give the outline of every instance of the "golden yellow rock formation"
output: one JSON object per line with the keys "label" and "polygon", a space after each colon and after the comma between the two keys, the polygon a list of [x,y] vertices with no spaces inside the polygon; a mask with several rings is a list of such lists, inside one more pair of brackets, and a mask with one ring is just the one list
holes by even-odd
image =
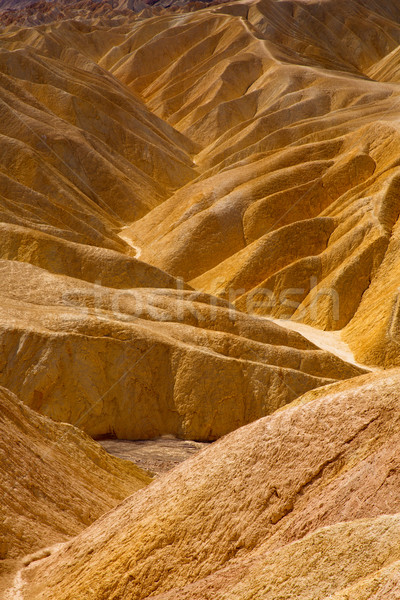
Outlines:
{"label": "golden yellow rock formation", "polygon": [[148,474],[131,463],[110,457],[100,446],[78,429],[68,424],[57,424],[26,407],[16,396],[4,388],[0,388],[0,484],[1,490],[0,521],[0,560],[14,558],[71,538],[131,494],[152,481]]}
{"label": "golden yellow rock formation", "polygon": [[[166,13],[150,18],[122,15],[112,20],[63,20],[34,27],[10,26],[1,31],[0,127],[2,136],[0,210],[3,309],[1,383],[19,395],[27,404],[54,418],[78,424],[93,435],[115,433],[120,437],[150,437],[166,433],[198,439],[214,439],[279,407],[312,388],[362,372],[320,351],[291,332],[289,336],[254,315],[292,318],[325,329],[341,330],[359,362],[387,367],[398,364],[396,266],[397,179],[397,86],[390,79],[400,34],[394,4],[390,10],[342,4],[332,30],[330,4],[286,3],[263,1],[215,6],[194,12]],[[349,50],[360,42],[349,21],[360,22],[370,22],[357,53]],[[385,39],[370,43],[391,22]],[[383,285],[387,291],[382,302],[376,300]]]}
{"label": "golden yellow rock formation", "polygon": [[[0,265],[0,338],[2,346],[0,369],[0,384],[8,387],[34,409],[57,420],[71,422],[93,436],[112,434],[120,438],[141,439],[171,433],[187,439],[212,440],[248,422],[274,411],[310,389],[359,374],[362,370],[319,348],[295,332],[284,329],[266,320],[236,312],[227,302],[188,290],[150,288],[167,275],[149,267],[147,288],[116,289],[57,274],[24,262],[1,260]],[[131,280],[146,273],[145,265],[130,258]],[[121,273],[116,269],[116,281],[120,281]],[[99,261],[106,270],[107,261]]]}
{"label": "golden yellow rock formation", "polygon": [[326,598],[336,592],[342,598],[349,587],[353,598],[357,598],[357,589],[378,589],[381,580],[390,579],[400,560],[399,529],[399,453],[398,444],[400,371],[395,369],[389,374],[371,374],[309,392],[291,406],[232,433],[162,477],[111,512],[34,569],[25,570],[24,576],[33,599],[68,600],[79,597],[139,600],[146,598],[206,598],[269,599]]}
{"label": "golden yellow rock formation", "polygon": [[[0,387],[0,569],[7,574],[0,582],[0,597],[15,600],[398,600],[400,581],[400,476],[398,431],[400,422],[400,139],[400,6],[398,0],[249,0],[204,4],[180,0],[169,8],[141,5],[141,0],[67,3],[60,0],[4,11],[13,0],[0,0]],[[109,457],[89,435],[141,440],[168,434],[184,439],[216,442],[147,486],[149,476],[133,465]],[[13,560],[39,550],[17,566]]]}
{"label": "golden yellow rock formation", "polygon": [[[296,319],[324,329],[340,330],[348,325],[345,336],[359,360],[386,367],[400,364],[397,310],[399,272],[393,259],[398,241],[398,163],[399,141],[397,122],[399,107],[396,64],[400,39],[399,8],[394,2],[381,7],[371,2],[341,2],[332,10],[332,2],[287,2],[264,1],[229,5],[181,19],[169,17],[167,29],[150,38],[155,20],[138,23],[132,38],[147,33],[147,40],[124,57],[106,56],[102,63],[139,94],[153,110],[202,147],[195,160],[201,175],[128,229],[136,244],[143,246],[142,258],[184,279],[198,289],[231,298],[239,309],[264,315]],[[157,53],[158,44],[168,44],[171,53]],[[382,304],[376,297],[386,289]],[[204,21],[209,35],[203,40]]]}

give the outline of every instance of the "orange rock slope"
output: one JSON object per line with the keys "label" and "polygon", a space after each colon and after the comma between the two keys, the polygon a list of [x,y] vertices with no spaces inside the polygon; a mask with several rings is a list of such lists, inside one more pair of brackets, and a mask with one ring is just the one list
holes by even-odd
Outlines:
{"label": "orange rock slope", "polygon": [[[16,600],[398,600],[400,567],[399,450],[398,446],[400,375],[399,153],[400,11],[398,0],[294,0],[242,0],[202,5],[180,1],[170,8],[140,8],[138,2],[49,2],[0,14],[0,386],[0,485],[3,489],[0,529],[0,566],[7,574],[0,582],[0,597]],[[73,424],[95,437],[106,435],[140,440],[165,435],[216,443],[148,485],[149,477],[133,465],[113,459]],[[14,570],[13,559],[40,549]]]}
{"label": "orange rock slope", "polygon": [[309,392],[291,406],[234,432],[160,478],[112,511],[47,559],[23,572],[27,598],[53,600],[89,599],[136,600],[148,598],[223,599],[260,599],[395,598],[400,556],[399,452],[398,443],[400,373],[395,369],[391,374],[366,376]]}
{"label": "orange rock slope", "polygon": [[67,424],[57,424],[39,415],[20,402],[17,397],[4,388],[0,388],[0,484],[1,492],[0,521],[0,572],[2,560],[15,558],[71,538],[121,501],[150,482],[149,475],[131,463],[111,457],[81,431]]}

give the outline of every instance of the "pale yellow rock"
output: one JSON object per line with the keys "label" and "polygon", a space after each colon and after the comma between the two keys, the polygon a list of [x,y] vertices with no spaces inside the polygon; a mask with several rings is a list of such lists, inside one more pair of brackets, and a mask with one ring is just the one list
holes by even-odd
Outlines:
{"label": "pale yellow rock", "polygon": [[[380,598],[396,599],[393,580],[387,587],[387,581],[383,581],[381,570],[396,571],[400,563],[398,538],[399,534],[400,515],[335,525],[321,530],[296,543],[290,544],[278,551],[266,554],[251,567],[243,580],[227,592],[218,596],[222,600],[308,600],[312,598],[324,599],[351,598],[373,598],[373,595],[365,596],[365,587],[369,588],[369,594],[378,593]],[[364,594],[354,596],[354,592],[359,593],[360,588],[364,588]],[[378,579],[366,585],[365,579]],[[353,595],[348,596],[348,588],[353,589]],[[344,587],[346,591],[334,593]],[[399,581],[397,572],[395,580]]]}
{"label": "pale yellow rock", "polygon": [[[140,93],[152,109],[203,147],[195,159],[202,175],[184,187],[130,228],[133,241],[143,247],[143,259],[189,281],[201,290],[232,298],[241,310],[277,317],[293,318],[321,328],[339,330],[350,323],[346,337],[360,359],[379,365],[398,365],[398,353],[390,340],[392,308],[397,300],[397,285],[389,294],[384,311],[387,324],[366,341],[370,351],[359,350],[359,334],[365,309],[374,325],[380,321],[379,309],[360,304],[381,264],[384,271],[390,259],[384,261],[389,242],[396,243],[399,208],[397,188],[399,138],[396,124],[399,104],[395,67],[400,32],[398,6],[378,7],[372,3],[341,3],[332,10],[332,3],[296,2],[290,6],[275,1],[250,2],[245,13],[235,14],[230,5],[216,9],[207,22],[210,42],[199,38],[205,15],[192,15],[184,25],[170,16],[165,32],[158,29],[156,39],[149,34],[157,26],[153,20],[137,25],[131,37],[132,51],[114,65],[110,55],[105,63],[121,80]],[[328,237],[321,232],[318,244],[310,244],[310,224],[329,218],[331,230]],[[156,54],[157,44],[166,45],[172,29],[176,31],[171,54]],[[397,282],[399,270],[388,269],[388,276]],[[366,74],[377,80],[367,80],[359,75]],[[272,255],[269,244],[277,243]]]}

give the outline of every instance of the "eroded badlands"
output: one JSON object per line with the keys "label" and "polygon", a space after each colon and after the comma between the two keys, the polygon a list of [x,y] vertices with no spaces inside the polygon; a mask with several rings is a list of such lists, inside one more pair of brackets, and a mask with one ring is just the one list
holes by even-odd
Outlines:
{"label": "eroded badlands", "polygon": [[[2,492],[0,534],[0,593],[9,600],[190,600],[368,600],[397,600],[400,579],[398,427],[400,383],[400,7],[397,0],[323,0],[239,0],[231,2],[55,2],[30,4],[5,0],[0,6],[0,481]],[[106,437],[118,440],[181,439],[205,449],[154,480],[130,461],[111,458],[95,440]]]}

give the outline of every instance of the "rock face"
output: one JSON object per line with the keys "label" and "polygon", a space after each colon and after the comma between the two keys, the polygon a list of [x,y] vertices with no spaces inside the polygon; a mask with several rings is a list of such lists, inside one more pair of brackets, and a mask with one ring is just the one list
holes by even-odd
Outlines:
{"label": "rock face", "polygon": [[150,597],[185,598],[283,599],[345,597],[349,587],[350,597],[370,597],[365,590],[378,589],[382,582],[394,578],[400,556],[399,535],[399,450],[398,445],[400,372],[396,370],[384,375],[371,374],[308,393],[291,406],[234,432],[160,478],[104,517],[33,570],[25,571],[26,577],[34,575],[29,587],[33,599],[67,600],[79,597],[139,600]]}
{"label": "rock face", "polygon": [[[398,66],[400,37],[400,12],[396,1],[381,6],[372,0],[311,2],[262,0],[214,5],[190,13],[190,6],[176,6],[179,13],[165,9],[155,18],[154,7],[138,17],[129,3],[52,3],[32,11],[38,18],[49,10],[56,22],[30,27],[2,28],[0,131],[2,136],[0,217],[5,235],[0,256],[31,262],[70,275],[91,270],[93,278],[102,283],[102,271],[95,273],[101,258],[132,270],[128,255],[136,256],[203,291],[229,300],[241,311],[279,318],[292,318],[326,330],[342,330],[360,362],[386,367],[399,365],[398,285],[399,203]],[[55,254],[73,254],[73,265],[61,265]],[[14,249],[22,235],[25,247]],[[104,254],[108,249],[119,253],[119,257]]]}
{"label": "rock face", "polygon": [[[388,367],[398,364],[396,239],[398,218],[396,100],[398,93],[393,64],[400,33],[396,4],[380,8],[366,2],[340,3],[333,28],[330,4],[262,2],[217,5],[184,14],[169,11],[149,19],[98,4],[108,18],[65,19],[34,27],[8,27],[1,29],[0,172],[1,365],[0,382],[33,408],[53,418],[82,426],[90,434],[144,439],[166,434],[197,440],[212,440],[280,407],[312,388],[359,374],[363,371],[315,348],[295,333],[287,334],[265,320],[265,316],[296,319],[320,328],[341,330],[359,362]],[[368,21],[364,42],[355,54],[356,27]],[[302,34],[293,24],[301,20]]]}
{"label": "rock face", "polygon": [[78,429],[68,424],[57,424],[31,410],[18,400],[16,396],[4,388],[0,388],[0,483],[2,494],[0,510],[0,559],[14,558],[52,544],[68,540],[134,492],[148,484],[151,480],[148,474],[133,464],[111,457],[95,442]]}
{"label": "rock face", "polygon": [[[0,597],[11,600],[399,600],[400,576],[400,403],[400,164],[399,160],[400,6],[398,0],[245,0],[205,4],[183,0],[53,1],[9,11],[11,0],[0,0],[0,387],[0,568],[9,572],[0,580]],[[91,437],[107,436],[139,441],[171,435],[193,443],[217,441],[155,480],[132,464],[109,457]],[[163,468],[179,459],[169,447],[169,458],[152,451],[147,459]],[[14,559],[39,549],[14,574]]]}
{"label": "rock face", "polygon": [[[34,409],[57,420],[70,422],[94,436],[113,434],[122,439],[151,438],[166,434],[197,440],[213,440],[238,427],[283,406],[309,389],[359,374],[362,370],[316,347],[297,333],[286,330],[268,321],[236,312],[227,302],[188,290],[139,288],[115,289],[52,273],[28,263],[0,260],[0,340],[1,344],[0,383],[13,391]],[[119,281],[122,276],[117,270],[115,277]]]}
{"label": "rock face", "polygon": [[[145,99],[149,107],[202,147],[195,160],[201,175],[128,229],[135,242],[144,247],[142,258],[191,283],[194,287],[232,300],[239,309],[259,314],[299,320],[322,329],[346,330],[346,337],[358,359],[376,365],[399,365],[397,311],[399,271],[395,260],[398,237],[399,198],[398,187],[398,74],[395,67],[400,39],[400,12],[395,2],[380,8],[373,2],[284,2],[262,1],[195,14],[184,26],[170,21],[170,27],[114,63],[111,55],[101,62]],[[176,26],[173,52],[156,54],[158,44],[169,44],[170,28]],[[142,36],[155,25],[150,21],[136,26]],[[205,22],[210,32],[208,43],[202,41]],[[387,291],[381,303],[378,298],[383,288]]]}

